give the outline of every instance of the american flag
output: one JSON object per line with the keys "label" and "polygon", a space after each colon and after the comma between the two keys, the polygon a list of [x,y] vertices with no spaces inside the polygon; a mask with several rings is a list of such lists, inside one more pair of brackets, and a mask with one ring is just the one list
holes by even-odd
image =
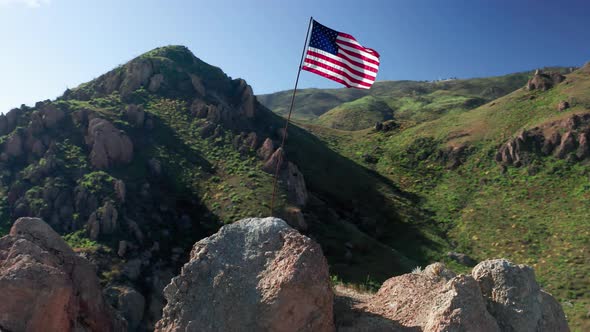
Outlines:
{"label": "american flag", "polygon": [[354,37],[348,34],[336,31],[322,25],[314,20],[310,41],[304,61],[302,69],[320,75],[349,87],[364,89],[369,89],[375,81],[379,66],[379,53],[372,49],[363,47]]}

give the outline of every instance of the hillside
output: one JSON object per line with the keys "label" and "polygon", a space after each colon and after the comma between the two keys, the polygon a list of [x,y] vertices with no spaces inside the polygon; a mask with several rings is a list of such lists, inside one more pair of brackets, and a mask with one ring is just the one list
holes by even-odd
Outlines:
{"label": "hillside", "polygon": [[[58,99],[39,102],[33,107],[23,106],[0,116],[0,235],[5,235],[16,218],[26,216],[42,218],[81,254],[98,266],[101,283],[116,307],[123,290],[130,288],[134,295],[145,299],[145,310],[132,319],[143,329],[152,329],[163,308],[162,288],[186,260],[191,246],[196,241],[215,232],[223,225],[245,217],[269,215],[274,169],[283,154],[277,148],[281,139],[284,120],[260,104],[245,80],[229,78],[221,69],[204,63],[183,46],[169,46],[152,50],[89,82],[67,91]],[[338,154],[308,131],[293,125],[289,130],[285,156],[280,165],[280,187],[275,214],[318,241],[327,257],[334,278],[371,287],[386,279],[438,259],[449,247],[438,225],[415,204],[416,197],[401,190],[390,180]]]}
{"label": "hillside", "polygon": [[524,84],[512,93],[468,111],[445,114],[432,120],[386,132],[372,129],[353,132],[339,131],[311,124],[308,129],[343,154],[389,179],[403,190],[416,194],[421,206],[432,213],[434,217],[446,230],[455,251],[467,254],[478,260],[502,257],[533,266],[542,285],[561,301],[573,331],[590,330],[590,319],[587,314],[590,303],[590,284],[587,277],[590,273],[590,224],[588,220],[590,192],[588,134],[590,130],[590,63],[562,78],[559,74],[532,74],[527,88]]}
{"label": "hillside", "polygon": [[[394,118],[399,122],[413,124],[431,120],[447,113],[466,111],[505,95],[523,86],[533,72],[523,72],[495,77],[451,80],[432,82],[410,81],[386,81],[376,82],[370,90],[338,89],[302,89],[297,92],[292,118],[297,121],[345,130],[359,130],[371,127],[377,122],[382,122]],[[281,116],[287,116],[292,90],[288,90],[275,93],[257,96],[261,103]],[[563,68],[548,68],[547,70],[566,72],[570,70]],[[363,114],[359,116],[359,109]]]}

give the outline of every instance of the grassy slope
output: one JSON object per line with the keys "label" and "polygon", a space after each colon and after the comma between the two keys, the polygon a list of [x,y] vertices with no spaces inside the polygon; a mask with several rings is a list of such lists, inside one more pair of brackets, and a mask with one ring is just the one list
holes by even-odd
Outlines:
{"label": "grassy slope", "polygon": [[370,96],[366,96],[350,102],[344,103],[334,108],[323,114],[317,119],[316,123],[328,127],[346,130],[358,130],[367,128],[372,126],[377,122],[389,120],[393,119],[393,110],[389,107],[387,103],[380,99]]}
{"label": "grassy slope", "polygon": [[[206,120],[195,118],[190,112],[191,97],[173,89],[165,94],[153,94],[141,88],[124,98],[117,91],[107,95],[100,92],[102,83],[113,75],[127,70],[126,65],[72,90],[73,96],[84,94],[84,98],[64,98],[53,102],[67,114],[81,110],[91,110],[127,133],[133,139],[135,156],[132,163],[99,172],[93,171],[88,159],[89,152],[80,129],[70,121],[52,137],[60,147],[58,158],[67,170],[58,170],[51,177],[66,179],[67,185],[74,186],[82,175],[90,188],[95,190],[116,178],[124,180],[128,189],[128,199],[122,209],[136,219],[144,232],[163,244],[188,246],[217,229],[219,222],[228,223],[246,217],[268,215],[273,183],[272,176],[261,170],[262,162],[252,150],[240,154],[232,143],[239,133],[225,128],[217,138],[201,138],[201,132]],[[289,131],[287,158],[295,162],[304,174],[308,188],[315,197],[304,212],[310,227],[309,234],[319,240],[331,265],[331,272],[346,281],[365,282],[369,279],[380,281],[437,258],[448,246],[437,226],[421,215],[410,197],[406,197],[391,181],[336,153],[314,136],[293,125]],[[192,58],[192,54],[182,47],[165,47],[143,54],[139,59],[148,59],[173,82],[178,67],[200,76],[207,88],[221,94],[231,89],[231,83],[222,71]],[[166,233],[174,223],[159,209],[154,211],[154,202],[145,200],[139,192],[146,182],[150,182],[150,192],[162,194],[160,204],[187,212],[200,230],[198,234],[185,231]],[[6,233],[12,220],[6,212],[6,193],[17,174],[27,167],[35,170],[42,161],[25,162],[14,166],[14,171],[0,186],[0,235]],[[83,229],[66,236],[71,244],[80,248],[111,247],[115,252],[118,239],[124,239],[128,234],[100,238],[97,242],[89,241]],[[127,122],[124,112],[129,102],[142,105],[154,122],[154,127],[148,131],[136,128]],[[261,107],[257,112],[256,123],[263,128],[260,139],[275,135],[275,129],[284,125],[284,119]],[[150,176],[145,164],[153,157],[161,162],[164,175],[160,180]],[[286,206],[285,191],[279,190],[277,209]],[[43,183],[26,189],[38,197]],[[347,241],[354,247],[352,258],[346,258]],[[163,215],[159,222],[154,221],[152,212]],[[170,234],[159,239],[157,234]],[[41,198],[34,203],[45,204]]]}
{"label": "grassy slope", "polygon": [[[356,130],[371,127],[375,121],[382,121],[390,118],[389,108],[395,111],[394,117],[402,121],[409,121],[415,123],[431,120],[449,112],[458,112],[470,109],[504,95],[524,85],[532,72],[523,72],[503,76],[435,82],[401,81],[384,81],[375,83],[371,90],[337,89],[306,89],[298,90],[292,117],[296,120],[325,125],[344,130]],[[260,102],[276,113],[283,116],[287,113],[291,98],[292,90],[259,96]],[[365,109],[367,117],[358,117],[357,109]],[[374,105],[376,101],[386,103],[387,107]],[[364,108],[358,106],[362,105],[369,106]]]}
{"label": "grassy slope", "polygon": [[[370,129],[349,134],[315,126],[310,129],[337,149],[362,164],[360,155],[379,145],[383,151],[374,169],[404,189],[423,197],[422,206],[434,213],[435,217],[447,230],[457,250],[468,253],[479,259],[506,257],[516,262],[532,265],[543,287],[556,296],[563,305],[573,330],[582,331],[590,329],[590,321],[586,315],[590,306],[590,225],[588,218],[590,212],[590,168],[587,164],[571,163],[551,158],[540,158],[532,168],[509,168],[505,174],[493,159],[498,147],[521,129],[530,127],[577,112],[590,111],[590,73],[578,71],[568,76],[568,81],[547,92],[518,90],[493,102],[468,112],[452,113],[394,133],[376,133]],[[427,157],[430,150],[467,143],[475,149],[463,166],[449,171],[432,157],[418,158],[408,152],[423,151]],[[555,107],[560,100],[569,100],[573,107],[566,112],[558,113]]]}

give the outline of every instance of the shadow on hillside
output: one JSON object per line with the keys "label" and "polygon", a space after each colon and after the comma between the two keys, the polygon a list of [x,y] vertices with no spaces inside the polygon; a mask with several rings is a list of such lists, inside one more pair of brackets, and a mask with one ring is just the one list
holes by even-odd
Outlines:
{"label": "shadow on hillside", "polygon": [[[396,251],[392,256],[401,256],[398,260],[402,267],[391,267],[389,276],[385,274],[382,267],[370,266],[362,262],[355,268],[363,270],[362,280],[373,271],[378,270],[375,277],[381,279],[397,274],[408,272],[417,265],[425,265],[432,260],[432,253],[441,253],[444,249],[442,243],[444,243],[442,232],[429,216],[416,205],[420,202],[420,197],[403,191],[390,180],[360,165],[328,148],[319,138],[296,126],[291,126],[289,132],[289,138],[286,146],[287,158],[294,161],[304,174],[309,191],[326,203],[326,207],[337,212],[339,218],[331,217],[329,213],[320,213],[321,208],[316,208],[320,217],[319,223],[329,223],[334,227],[333,232],[343,232],[343,226],[349,229],[339,237],[340,245],[345,246],[347,235],[357,232],[349,226],[345,226],[341,221],[351,223],[360,231],[374,240]],[[342,262],[340,255],[346,252],[344,249],[326,253],[331,265]],[[381,248],[370,255],[383,255],[384,247],[374,245],[374,249]],[[324,228],[325,235],[335,239],[339,236]],[[387,264],[382,259],[374,264]],[[362,255],[369,256],[368,252]]]}

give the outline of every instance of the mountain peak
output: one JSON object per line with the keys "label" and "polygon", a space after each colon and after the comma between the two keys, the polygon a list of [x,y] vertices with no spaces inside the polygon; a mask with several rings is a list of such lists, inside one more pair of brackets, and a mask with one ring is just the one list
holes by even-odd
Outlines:
{"label": "mountain peak", "polygon": [[205,95],[205,89],[213,89],[223,93],[231,90],[233,85],[231,79],[220,68],[210,65],[199,59],[185,46],[179,45],[172,45],[156,48],[141,55],[87,83],[81,85],[64,93],[64,98],[86,100],[111,94],[117,92],[125,99],[132,99],[138,90],[144,89],[152,93],[157,93],[168,97],[192,99],[197,95]]}

